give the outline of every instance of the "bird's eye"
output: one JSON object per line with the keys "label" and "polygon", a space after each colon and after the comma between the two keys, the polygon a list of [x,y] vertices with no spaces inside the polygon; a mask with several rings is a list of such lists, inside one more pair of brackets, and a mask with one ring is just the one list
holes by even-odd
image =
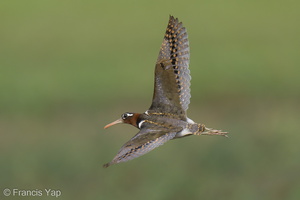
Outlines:
{"label": "bird's eye", "polygon": [[133,113],[123,113],[125,114],[121,114],[123,115],[121,116],[123,120],[124,120],[129,117],[133,116]]}
{"label": "bird's eye", "polygon": [[123,113],[125,114],[122,114],[121,118],[122,116],[122,119],[126,119],[128,117],[127,113]]}

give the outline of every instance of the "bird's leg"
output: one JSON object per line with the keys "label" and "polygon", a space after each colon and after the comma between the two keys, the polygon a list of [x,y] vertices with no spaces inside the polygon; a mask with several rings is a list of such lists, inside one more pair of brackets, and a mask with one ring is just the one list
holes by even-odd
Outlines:
{"label": "bird's leg", "polygon": [[205,125],[203,124],[197,124],[197,131],[196,131],[192,134],[197,135],[218,135],[228,137],[227,132],[222,132],[221,130],[217,130],[210,128],[205,127]]}
{"label": "bird's leg", "polygon": [[218,135],[228,137],[227,132],[222,132],[221,130],[217,130],[210,128],[205,127],[205,130],[204,131],[199,133],[199,135]]}

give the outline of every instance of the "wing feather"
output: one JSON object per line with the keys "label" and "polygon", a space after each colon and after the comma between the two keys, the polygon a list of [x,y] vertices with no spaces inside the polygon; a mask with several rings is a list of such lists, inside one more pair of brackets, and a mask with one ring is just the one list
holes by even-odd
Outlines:
{"label": "wing feather", "polygon": [[115,164],[128,161],[143,155],[156,148],[162,145],[166,142],[175,137],[176,133],[177,132],[170,132],[166,133],[165,131],[148,129],[150,128],[148,127],[140,130],[135,136],[122,146],[118,153],[111,162],[108,163],[104,165],[105,168],[113,164]]}
{"label": "wing feather", "polygon": [[191,78],[189,68],[189,44],[187,32],[185,26],[184,28],[181,22],[180,22],[171,15],[169,21],[167,28],[159,54],[156,65],[155,70],[155,82],[153,98],[152,104],[149,110],[152,110],[156,112],[173,113],[173,114],[182,115],[182,118],[185,118],[186,111],[190,102],[190,82]]}

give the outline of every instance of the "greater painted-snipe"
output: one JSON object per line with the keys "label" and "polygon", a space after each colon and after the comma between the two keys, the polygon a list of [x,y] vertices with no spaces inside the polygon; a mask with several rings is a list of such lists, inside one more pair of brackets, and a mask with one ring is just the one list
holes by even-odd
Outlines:
{"label": "greater painted-snipe", "polygon": [[125,123],[130,124],[138,128],[139,132],[132,138],[128,142],[123,145],[118,153],[111,162],[104,165],[105,168],[111,165],[130,160],[138,157],[148,152],[172,139],[185,137],[191,135],[217,135],[226,136],[227,132],[223,132],[219,130],[208,128],[203,124],[199,124],[188,118],[186,113],[190,100],[190,82],[191,78],[189,68],[189,43],[186,29],[178,19],[170,16],[167,28],[155,67],[155,83],[152,104],[146,112],[142,113],[133,113],[127,112],[122,114],[121,118],[105,126],[104,129],[119,123]]}

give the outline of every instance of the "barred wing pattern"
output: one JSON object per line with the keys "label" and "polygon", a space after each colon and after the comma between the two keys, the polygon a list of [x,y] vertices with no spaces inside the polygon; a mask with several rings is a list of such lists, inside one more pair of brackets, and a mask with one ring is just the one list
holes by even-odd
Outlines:
{"label": "barred wing pattern", "polygon": [[175,137],[176,133],[177,132],[167,132],[159,130],[155,130],[148,128],[150,127],[146,127],[142,129],[135,136],[122,146],[122,147],[118,153],[111,162],[108,163],[104,165],[105,168],[110,166],[110,165],[128,161],[143,155],[156,148],[162,145],[166,142]]}
{"label": "barred wing pattern", "polygon": [[185,26],[184,28],[181,22],[180,22],[171,15],[169,21],[167,28],[157,61],[155,69],[155,82],[153,98],[152,104],[149,110],[152,110],[156,112],[170,113],[175,114],[184,119],[186,118],[186,111],[190,102],[190,82],[191,78],[189,68],[189,45],[187,32]]}

